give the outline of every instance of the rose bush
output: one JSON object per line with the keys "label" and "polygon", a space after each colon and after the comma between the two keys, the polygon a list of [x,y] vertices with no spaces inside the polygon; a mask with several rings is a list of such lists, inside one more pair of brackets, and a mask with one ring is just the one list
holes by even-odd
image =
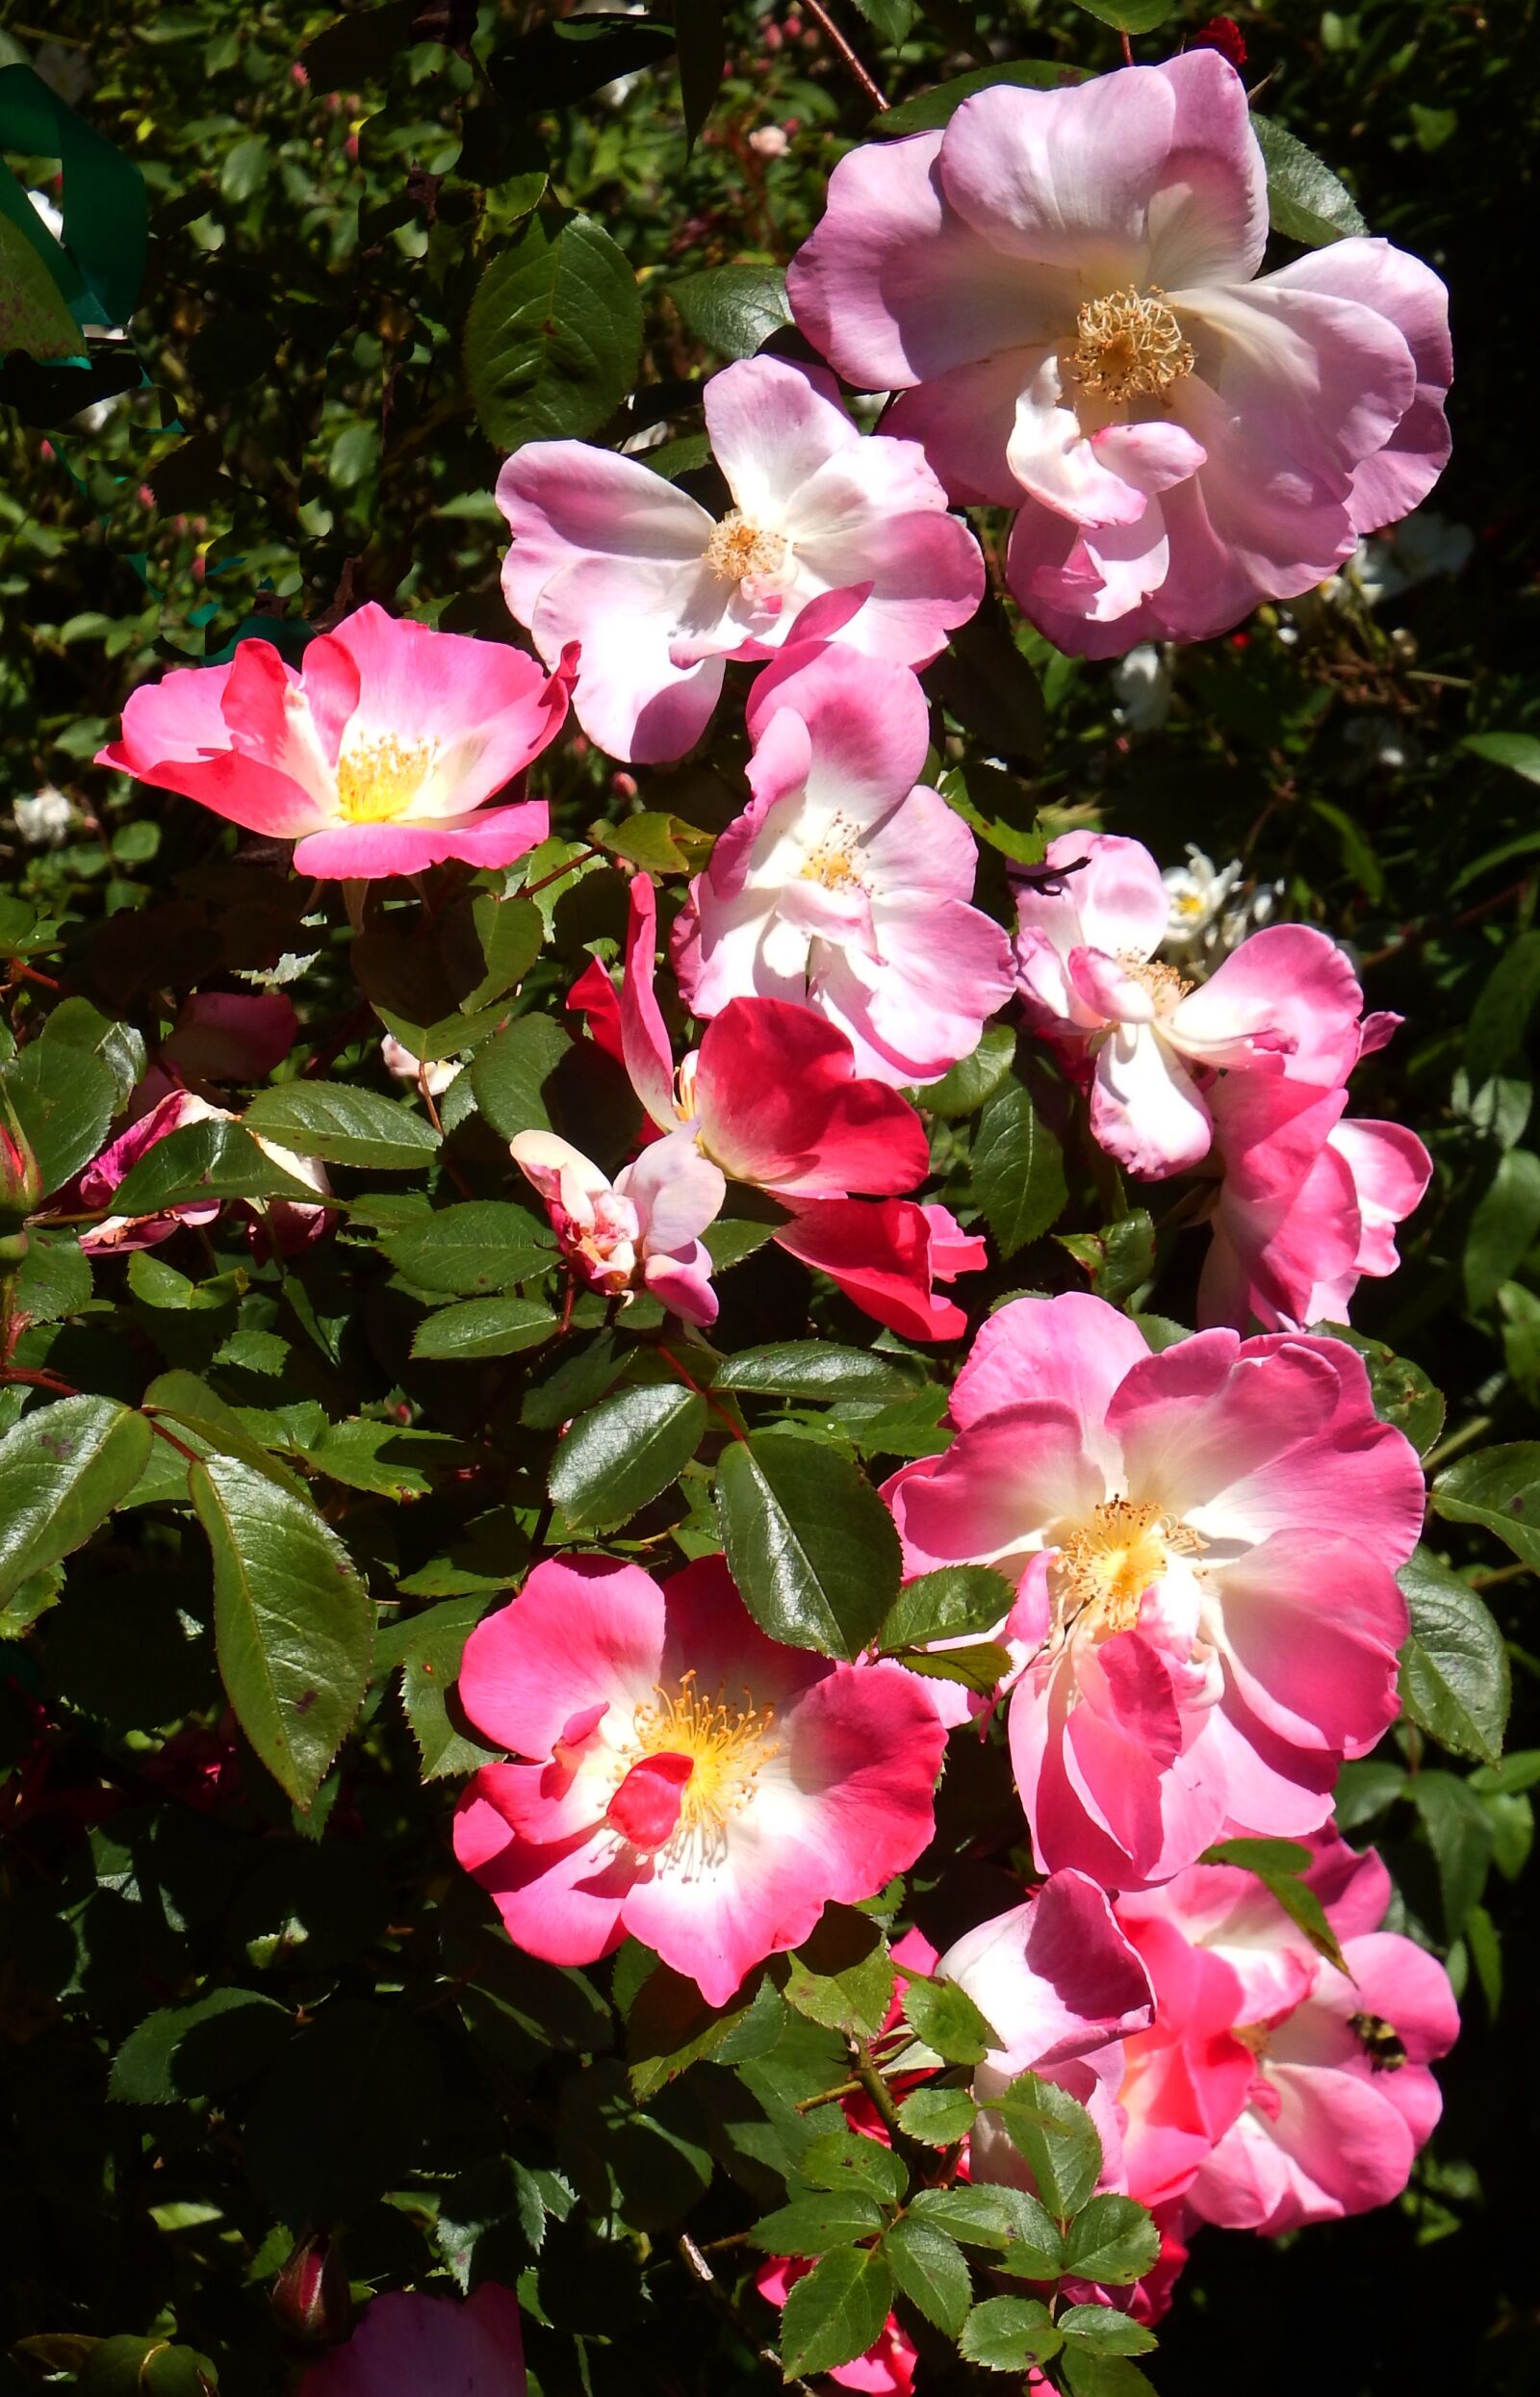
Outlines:
{"label": "rose bush", "polygon": [[71,2384],[90,2397],[678,2397],[686,2388],[1287,2390],[1526,2385],[1525,1892],[1536,1776],[1527,1575],[1540,1561],[1540,1172],[1531,1138],[1536,737],[1516,637],[1534,471],[1487,175],[1532,138],[1528,90],[1487,16],[1200,14],[1156,0],[1061,0],[1023,18],[930,0],[550,12],[491,0],[62,5],[0,39],[0,386],[10,445],[0,727],[13,786],[0,909],[0,2069],[8,2263],[0,2392]]}

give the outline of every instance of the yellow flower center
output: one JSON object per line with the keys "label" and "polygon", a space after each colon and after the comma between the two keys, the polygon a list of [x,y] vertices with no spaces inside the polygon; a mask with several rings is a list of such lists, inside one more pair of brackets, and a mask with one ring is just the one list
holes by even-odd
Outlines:
{"label": "yellow flower center", "polygon": [[705,553],[705,562],[714,573],[730,582],[740,583],[750,576],[767,576],[776,573],[783,562],[787,545],[784,536],[754,528],[734,508],[714,527]]}
{"label": "yellow flower center", "polygon": [[1192,372],[1195,355],[1158,285],[1142,295],[1130,286],[1083,304],[1077,316],[1077,343],[1069,357],[1072,371],[1086,393],[1118,403],[1138,395],[1165,400],[1171,386]]}
{"label": "yellow flower center", "polygon": [[1205,1544],[1187,1525],[1171,1523],[1155,1506],[1119,1498],[1097,1506],[1091,1519],[1063,1540],[1050,1567],[1050,1587],[1057,1620],[1063,1629],[1090,1608],[1108,1631],[1129,1630],[1136,1625],[1143,1593],[1165,1576],[1171,1554],[1194,1554]]}
{"label": "yellow flower center", "polygon": [[1168,1010],[1194,990],[1194,984],[1168,965],[1152,960],[1145,960],[1130,953],[1120,953],[1117,962],[1125,974],[1147,992],[1157,1007]]}
{"label": "yellow flower center", "polygon": [[822,846],[809,853],[799,870],[799,878],[810,880],[831,890],[860,881],[848,849]]}
{"label": "yellow flower center", "polygon": [[417,796],[433,765],[437,745],[432,739],[410,742],[391,735],[352,739],[345,744],[337,764],[339,810],[345,819],[359,823],[390,822],[401,818]]}
{"label": "yellow flower center", "polygon": [[638,1710],[635,1718],[636,1761],[662,1753],[688,1757],[693,1769],[681,1792],[680,1831],[699,1842],[706,1855],[719,1846],[729,1817],[749,1799],[762,1766],[778,1752],[778,1743],[768,1739],[775,1714],[769,1706],[755,1707],[744,1690],[742,1706],[732,1704],[720,1688],[709,1698],[698,1690],[693,1667],[683,1674],[676,1691],[657,1687],[657,1704]]}

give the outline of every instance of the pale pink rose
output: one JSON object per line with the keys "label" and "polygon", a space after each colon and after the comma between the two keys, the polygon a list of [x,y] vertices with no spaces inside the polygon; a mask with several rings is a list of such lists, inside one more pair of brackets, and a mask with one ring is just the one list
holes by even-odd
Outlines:
{"label": "pale pink rose", "polygon": [[684,1320],[705,1327],[716,1321],[717,1299],[710,1286],[711,1257],[700,1235],[720,1211],[727,1189],[722,1172],[702,1154],[690,1133],[680,1130],[651,1144],[613,1181],[571,1145],[551,1132],[530,1130],[511,1142],[512,1158],[545,1201],[565,1261],[581,1281],[610,1298],[647,1290]]}
{"label": "pale pink rose", "polygon": [[429,1095],[437,1099],[458,1078],[464,1068],[462,1059],[440,1059],[425,1063],[415,1056],[395,1035],[387,1034],[381,1040],[381,1062],[394,1078],[424,1090]]}
{"label": "pale pink rose", "polygon": [[1213,1237],[1198,1284],[1198,1326],[1227,1323],[1242,1330],[1253,1317],[1267,1328],[1292,1328],[1322,1321],[1345,1323],[1360,1277],[1391,1275],[1399,1264],[1395,1231],[1422,1201],[1433,1164],[1418,1136],[1399,1124],[1370,1120],[1344,1120],[1348,1092],[1245,1074],[1228,1075],[1208,1096],[1215,1133],[1214,1157],[1223,1170],[1211,1219]]}
{"label": "pale pink rose", "polygon": [[1037,1654],[1014,1690],[1009,1720],[1014,1766],[1041,1869],[1073,1867],[1122,1890],[1170,1877],[1222,1835],[1300,1835],[1326,1819],[1339,1761],[1369,1750],[1397,1714],[1397,1660],[1408,1617],[1393,1574],[1416,1547],[1424,1512],[1424,1481],[1410,1443],[1374,1415],[1364,1363],[1345,1343],[1302,1336],[1207,1330],[1153,1355],[1129,1319],[1089,1295],[1014,1301],[984,1324],[950,1398],[957,1437],[946,1455],[903,1468],[886,1489],[911,1573],[967,1560],[997,1564],[1036,1612]]}
{"label": "pale pink rose", "polygon": [[642,462],[574,441],[526,443],[503,466],[496,495],[515,538],[502,573],[507,606],[552,663],[574,640],[583,651],[573,702],[583,728],[613,758],[653,762],[680,757],[703,734],[721,690],[726,659],[765,657],[789,637],[838,635],[843,645],[906,664],[925,664],[976,610],[985,586],[982,555],[967,528],[947,513],[946,496],[915,443],[860,434],[824,372],[763,356],[732,364],[705,386],[706,426],[733,504],[721,521]]}
{"label": "pale pink rose", "polygon": [[789,137],[783,127],[772,124],[757,128],[747,136],[749,147],[757,155],[767,160],[778,160],[785,155],[789,147]]}
{"label": "pale pink rose", "polygon": [[526,2397],[526,2384],[517,2302],[509,2289],[487,2281],[465,2300],[400,2291],[372,2299],[349,2339],[308,2368],[299,2384],[298,2397]]}
{"label": "pale pink rose", "polygon": [[[174,1086],[159,1098],[84,1170],[77,1184],[80,1206],[87,1211],[108,1210],[119,1184],[149,1150],[173,1132],[201,1121],[240,1122],[238,1115]],[[126,1252],[159,1245],[184,1225],[206,1225],[218,1216],[225,1200],[183,1202],[160,1214],[141,1217],[106,1214],[105,1220],[81,1231],[80,1246],[87,1253]],[[306,1247],[328,1229],[330,1209],[299,1199],[276,1198],[240,1202],[252,1218],[247,1237],[260,1257],[275,1249],[286,1255]],[[302,1156],[254,1132],[250,1137],[273,1165],[324,1198],[332,1190],[324,1168],[318,1159]]]}
{"label": "pale pink rose", "polygon": [[1150,2023],[1153,2000],[1150,1981],[1137,1951],[1116,1924],[1106,1894],[1077,1870],[1055,1871],[1026,1902],[977,1926],[941,1954],[935,1977],[956,1982],[978,2007],[1000,2041],[975,2070],[971,2090],[982,2110],[969,2140],[969,2175],[974,2180],[1031,2186],[1030,2170],[988,2102],[1028,2070],[1062,2086],[1091,2112],[1103,2145],[1102,2186],[1121,2186],[1120,2129],[1113,2102],[1122,2068],[1122,2041]]}
{"label": "pale pink rose", "polygon": [[1445,1968],[1409,1939],[1378,1930],[1392,1894],[1388,1873],[1373,1851],[1358,1856],[1329,1828],[1310,1843],[1316,1853],[1305,1878],[1323,1903],[1348,1971],[1346,1975],[1315,1952],[1291,1919],[1254,1875],[1229,1868],[1195,1866],[1158,1891],[1117,1900],[1119,1920],[1163,1982],[1152,1957],[1185,1942],[1201,1974],[1226,1972],[1237,1993],[1232,2036],[1250,2067],[1244,2101],[1197,2171],[1184,2198],[1191,2217],[1274,2235],[1306,2223],[1361,2212],[1395,2200],[1439,2117],[1442,2100],[1429,2065],[1450,2048],[1459,2032],[1458,2013]]}
{"label": "pale pink rose", "polygon": [[1076,832],[1053,840],[1041,866],[1018,881],[1017,981],[1028,1024],[1051,1041],[1070,1070],[1090,1085],[1091,1125],[1098,1144],[1130,1171],[1156,1179],[1200,1163],[1211,1147],[1213,1128],[1207,1095],[1219,1069],[1234,1069],[1323,1085],[1344,1077],[1360,1053],[1362,993],[1345,955],[1321,933],[1296,924],[1264,928],[1240,944],[1205,982],[1195,987],[1154,956],[1167,931],[1168,897],[1153,857],[1135,839]]}
{"label": "pale pink rose", "polygon": [[590,1557],[545,1560],[529,1576],[519,1598],[478,1623],[467,1643],[458,1690],[477,1729],[530,1762],[481,1767],[455,1816],[455,1855],[493,1895],[514,1944],[553,1963],[591,1963],[632,1935],[698,1985],[709,2004],[725,2004],[756,1964],[808,1938],[827,1903],[863,1900],[914,1862],[933,1834],[933,1791],[946,1735],[899,1666],[843,1664],[771,1642],[749,1618],[720,1556],[695,1560],[661,1585],[636,1566]]}
{"label": "pale pink rose", "polygon": [[[879,2337],[860,2357],[831,2370],[827,2376],[836,2386],[865,2393],[865,2397],[911,2397],[919,2355],[893,2314],[889,2314]],[[779,2309],[784,2307],[789,2291],[812,2267],[807,2259],[770,2256],[757,2269],[755,2285],[759,2295]]]}
{"label": "pale pink rose", "polygon": [[988,88],[965,99],[943,131],[857,148],[834,169],[825,219],[787,271],[797,322],[849,382],[899,394],[889,428],[920,441],[955,500],[1017,507],[1006,573],[1023,610],[1065,650],[1116,656],[1146,640],[1205,638],[1235,624],[1261,599],[1295,597],[1329,576],[1366,532],[1408,513],[1431,489],[1450,450],[1443,404],[1451,371],[1445,288],[1427,267],[1380,240],[1346,239],[1256,280],[1269,231],[1265,168],[1241,78],[1214,50],[1194,49],[1156,66],[1132,66],[1068,89]]}
{"label": "pale pink rose", "polygon": [[650,878],[639,873],[631,881],[625,968],[619,1006],[621,1049],[633,1087],[658,1130],[684,1130],[729,1179],[767,1190],[791,1209],[792,1220],[772,1234],[781,1247],[830,1275],[865,1312],[921,1341],[950,1337],[966,1326],[962,1311],[935,1295],[934,1283],[984,1263],[983,1243],[963,1234],[944,1207],[923,1207],[897,1195],[922,1182],[929,1169],[929,1143],[919,1117],[890,1086],[860,1075],[847,1036],[810,1009],[782,999],[733,998],[706,1027],[699,1048],[675,1072],[671,1043],[655,995],[656,901]]}
{"label": "pale pink rose", "polygon": [[676,924],[673,954],[681,988],[696,1016],[713,1017],[734,996],[775,997],[812,1006],[847,1034],[860,1072],[897,1087],[934,1080],[976,1047],[986,1019],[1006,1004],[1013,987],[1009,943],[1000,927],[970,904],[978,860],[973,836],[936,790],[915,785],[929,748],[928,706],[914,675],[902,666],[842,655],[835,645],[797,645],[756,680],[749,705],[751,806],[722,833]]}
{"label": "pale pink rose", "polygon": [[550,813],[543,800],[486,807],[553,739],[565,716],[573,658],[548,679],[534,660],[509,645],[429,630],[368,604],[310,643],[297,669],[263,639],[245,639],[226,665],[180,669],[130,695],[120,735],[95,760],[192,799],[254,834],[295,841],[295,870],[317,876],[366,879],[412,873],[451,858],[481,866],[507,865],[547,837]]}

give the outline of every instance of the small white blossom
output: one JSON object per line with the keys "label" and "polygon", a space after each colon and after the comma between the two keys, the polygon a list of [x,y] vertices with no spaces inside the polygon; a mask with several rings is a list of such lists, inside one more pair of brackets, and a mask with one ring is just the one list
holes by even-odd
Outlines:
{"label": "small white blossom", "polygon": [[1115,717],[1134,734],[1158,730],[1165,722],[1169,710],[1172,678],[1168,655],[1154,644],[1141,644],[1116,662],[1112,672]]}
{"label": "small white blossom", "polygon": [[1165,869],[1163,874],[1170,914],[1160,954],[1189,971],[1213,969],[1249,935],[1270,919],[1283,893],[1283,882],[1260,886],[1249,891],[1242,890],[1243,867],[1237,859],[1220,868],[1195,845],[1187,844],[1188,865]]}
{"label": "small white blossom", "polygon": [[82,820],[72,801],[53,786],[46,786],[33,796],[15,798],[12,805],[20,837],[29,846],[56,848],[63,845]]}
{"label": "small white blossom", "polygon": [[778,160],[785,155],[789,146],[789,137],[782,126],[772,124],[757,128],[748,135],[748,146],[758,156],[768,161]]}

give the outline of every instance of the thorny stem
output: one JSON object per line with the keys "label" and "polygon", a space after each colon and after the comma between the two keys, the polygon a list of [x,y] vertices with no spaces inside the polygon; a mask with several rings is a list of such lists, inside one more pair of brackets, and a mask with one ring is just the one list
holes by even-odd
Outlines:
{"label": "thorny stem", "polygon": [[[70,1398],[83,1395],[76,1386],[44,1370],[20,1368],[10,1364],[0,1367],[0,1384],[23,1384],[43,1389],[59,1397]],[[188,1447],[159,1422],[153,1410],[142,1407],[137,1410],[144,1415],[152,1432],[165,1441],[192,1463],[203,1461],[197,1452]]]}
{"label": "thorny stem", "polygon": [[889,103],[851,45],[818,0],[804,0],[808,11],[815,18],[835,50],[876,110],[885,113]]}
{"label": "thorny stem", "polygon": [[659,1353],[691,1391],[703,1397],[706,1404],[724,1422],[735,1440],[746,1447],[750,1445],[747,1435],[730,1412],[712,1393],[696,1379],[664,1343],[660,1341],[656,1344]]}
{"label": "thorny stem", "polygon": [[605,852],[596,845],[588,844],[580,853],[533,883],[524,885],[516,895],[523,897],[530,896],[577,870],[587,863],[604,856]]}

